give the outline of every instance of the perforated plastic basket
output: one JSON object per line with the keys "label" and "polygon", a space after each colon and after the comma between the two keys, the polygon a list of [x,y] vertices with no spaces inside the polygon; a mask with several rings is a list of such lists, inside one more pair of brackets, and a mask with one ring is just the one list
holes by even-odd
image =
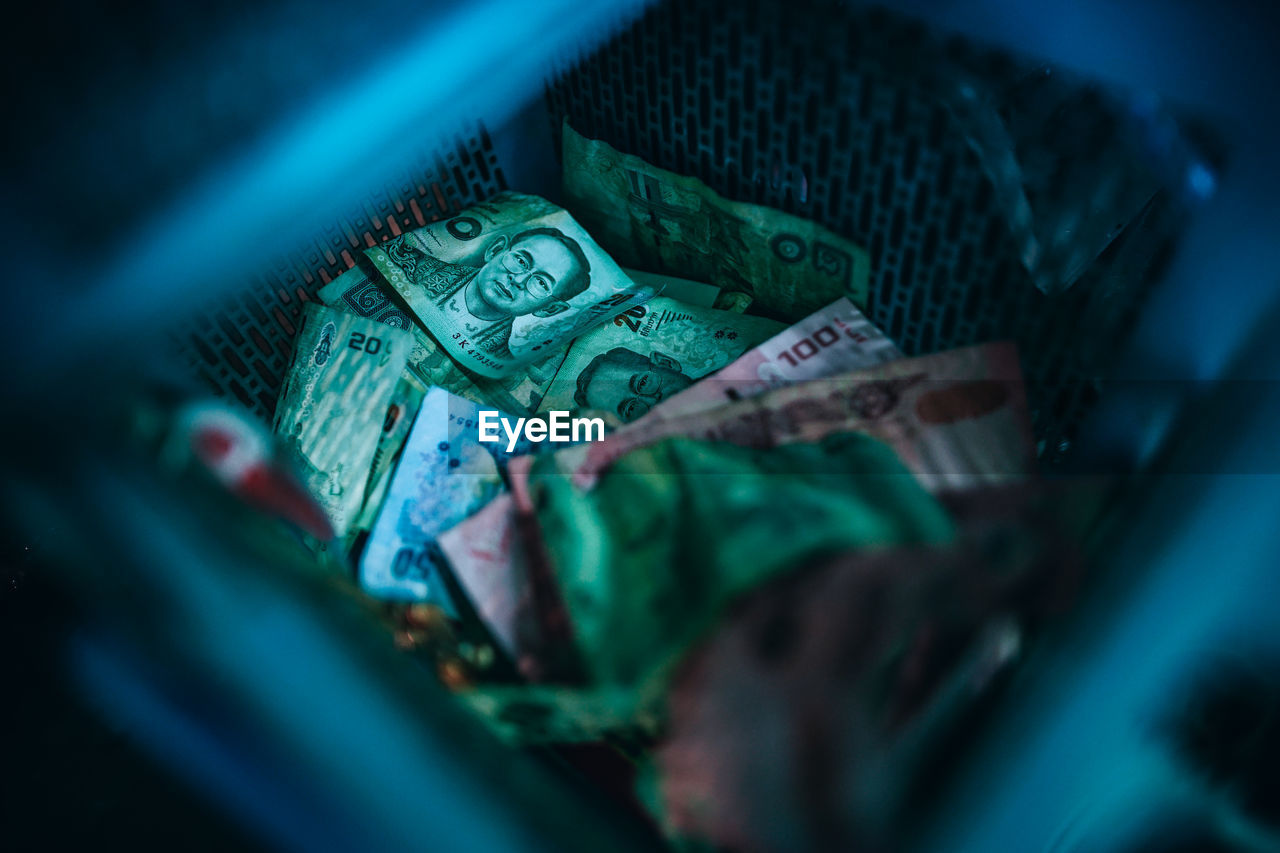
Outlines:
{"label": "perforated plastic basket", "polygon": [[[543,185],[559,146],[560,122],[668,170],[695,176],[729,198],[777,207],[821,222],[869,249],[873,273],[869,316],[912,356],[997,339],[1017,340],[1031,393],[1035,431],[1046,463],[1061,459],[1128,331],[1176,236],[1178,194],[1161,188],[1147,161],[1159,155],[1173,159],[1184,151],[1151,150],[1125,103],[1079,77],[997,51],[942,39],[894,15],[819,4],[804,10],[769,2],[661,3],[605,45],[548,80],[545,117],[529,113],[501,133],[519,137],[505,146],[520,162],[501,162],[491,131],[478,123],[436,152],[416,158],[344,215],[247,284],[237,298],[195,318],[181,336],[193,367],[214,387],[265,416],[271,414],[301,305],[354,262],[355,253],[509,188],[558,196],[556,185]],[[1029,198],[1041,232],[1072,221],[1084,234],[1074,268],[1046,274],[1071,286],[1061,293],[1043,294],[1021,258],[1028,236],[1018,208],[1002,203],[1011,190]],[[1007,121],[1009,136],[991,139],[980,113]],[[1103,240],[1083,225],[1105,219]],[[537,174],[536,188],[507,176]],[[1011,156],[1018,171],[1005,174]]]}
{"label": "perforated plastic basket", "polygon": [[[1280,471],[1255,461],[1278,414],[1273,393],[1258,393],[1240,410],[1187,384],[1224,377],[1271,289],[1227,289],[1276,280],[1275,235],[1274,117],[1251,108],[1274,60],[1246,23],[1230,23],[1214,57],[1183,73],[1213,13],[1183,10],[1170,31],[1162,4],[1136,4],[1122,21],[1107,4],[901,4],[925,20],[825,0],[670,0],[604,14],[557,1],[532,5],[495,1],[464,8],[431,3],[405,26],[423,38],[395,41],[390,69],[369,58],[401,19],[387,5],[323,13],[284,3],[277,25],[242,38],[267,49],[296,49],[345,13],[364,22],[350,34],[349,64],[330,41],[327,113],[273,123],[263,118],[303,81],[283,70],[241,116],[218,116],[216,86],[192,110],[222,138],[258,118],[276,134],[218,170],[196,156],[159,159],[152,175],[100,184],[126,225],[80,214],[91,202],[61,206],[103,168],[84,150],[64,177],[14,183],[51,188],[40,215],[9,229],[28,238],[19,277],[68,283],[4,347],[40,366],[12,394],[26,412],[48,405],[48,464],[61,481],[22,493],[34,518],[103,563],[59,576],[110,641],[71,645],[69,670],[117,718],[146,722],[138,736],[266,841],[301,848],[445,844],[475,848],[614,849],[637,826],[572,805],[586,795],[527,769],[473,732],[409,664],[295,590],[269,559],[232,550],[199,500],[118,463],[113,447],[79,437],[65,390],[100,357],[151,369],[174,353],[189,377],[270,420],[302,307],[364,250],[509,188],[557,199],[561,122],[665,169],[695,176],[723,195],[809,217],[868,248],[871,258],[870,318],[912,355],[1010,337],[1019,344],[1043,471],[1097,471],[1099,457],[1125,469],[1206,476],[1136,483],[1108,558],[1127,572],[1078,617],[1041,677],[1009,697],[1005,714],[922,823],[925,849],[1041,849],[1083,812],[1110,814],[1124,798],[1101,782],[1108,759],[1141,768],[1150,756],[1133,731],[1230,626],[1274,646],[1275,632],[1254,608],[1274,544],[1264,521],[1280,511],[1275,484],[1224,477]],[[64,232],[52,226],[63,213],[94,245],[93,263],[47,272]],[[1280,379],[1265,328],[1248,362],[1252,379]],[[208,689],[199,702],[165,692],[165,673],[183,669]],[[137,592],[137,610],[122,618],[102,590]],[[1219,536],[1232,541],[1231,557],[1206,578]],[[1216,201],[1189,227],[1186,211],[1217,187]],[[1145,38],[1143,62],[1133,62],[1124,27]],[[1234,45],[1256,71],[1225,74]],[[166,643],[197,622],[209,641]],[[1187,398],[1209,400],[1213,418],[1200,422]],[[91,382],[84,399],[111,399],[111,386]],[[262,644],[286,637],[292,659]],[[1160,632],[1173,607],[1182,630]],[[165,132],[152,116],[138,117],[152,135]],[[1055,800],[1058,772],[1075,781]],[[546,73],[532,86],[529,57]],[[326,66],[306,60],[298,76]],[[500,59],[478,70],[467,59]]]}

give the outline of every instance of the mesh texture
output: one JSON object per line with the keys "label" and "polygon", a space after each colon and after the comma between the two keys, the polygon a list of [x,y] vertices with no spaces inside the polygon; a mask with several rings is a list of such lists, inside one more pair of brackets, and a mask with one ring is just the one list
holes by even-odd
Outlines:
{"label": "mesh texture", "polygon": [[[677,173],[694,175],[727,198],[772,206],[818,221],[869,249],[872,273],[868,317],[912,355],[1005,338],[1019,344],[1042,462],[1063,461],[1080,421],[1099,394],[1106,368],[1123,345],[1143,298],[1170,253],[1182,217],[1139,167],[1111,102],[1095,88],[1002,53],[937,38],[923,28],[888,13],[819,0],[675,0],[658,5],[601,49],[570,62],[547,86],[555,151],[563,118],[582,133]],[[479,124],[445,150],[424,155],[360,206],[252,280],[235,299],[198,309],[177,335],[189,365],[218,393],[236,398],[265,419],[271,416],[302,304],[354,262],[354,253],[507,189],[491,140]],[[1036,287],[1024,261],[1029,240],[1060,235],[1089,222],[1106,224],[1060,253],[1074,283],[1049,296]],[[993,141],[982,134],[985,108],[1014,136]],[[1009,198],[1030,200],[1033,224]],[[976,89],[977,107],[964,101]]]}
{"label": "mesh texture", "polygon": [[[775,207],[810,218],[868,248],[872,274],[868,316],[911,356],[1003,338],[1019,344],[1042,461],[1064,459],[1078,424],[1099,393],[1101,379],[1130,329],[1137,310],[1170,247],[1179,217],[1138,162],[1112,103],[1097,89],[1036,65],[956,40],[942,41],[918,25],[885,12],[820,2],[678,0],[660,5],[603,49],[576,61],[548,86],[547,98],[557,136],[562,118],[582,133],[677,173],[695,176],[727,198]],[[1059,235],[1086,222],[1097,225],[1091,241],[1060,247],[1049,274],[1075,274],[1071,287],[1049,296],[1036,287],[1022,259],[1030,238]],[[1011,175],[1003,160],[1016,160],[1014,195],[1031,201],[1036,227],[1009,203]],[[1011,135],[1005,140],[984,137],[983,108]]]}
{"label": "mesh texture", "polygon": [[441,151],[425,154],[406,167],[401,177],[370,193],[358,207],[335,221],[312,241],[283,256],[244,286],[235,298],[216,302],[194,312],[177,334],[177,345],[190,368],[218,395],[236,399],[269,423],[273,415],[278,392],[292,355],[297,320],[305,303],[315,298],[317,291],[356,263],[356,253],[455,212],[507,188],[494,153],[492,141],[481,124]]}

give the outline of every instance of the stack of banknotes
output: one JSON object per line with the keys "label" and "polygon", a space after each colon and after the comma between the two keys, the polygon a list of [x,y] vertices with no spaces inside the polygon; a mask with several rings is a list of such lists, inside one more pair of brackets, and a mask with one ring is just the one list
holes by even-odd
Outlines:
{"label": "stack of banknotes", "polygon": [[[334,534],[318,547],[346,556],[366,594],[401,604],[397,637],[435,660],[442,679],[502,736],[518,743],[606,742],[637,763],[637,794],[671,835],[729,849],[876,844],[891,832],[896,804],[930,749],[1017,657],[1028,630],[1059,604],[1075,570],[1074,538],[1034,478],[1034,448],[1016,349],[1003,341],[908,358],[863,315],[873,273],[864,249],[806,219],[720,197],[698,181],[659,169],[564,127],[564,209],[534,196],[507,193],[374,247],[307,306],[273,428]],[[560,414],[576,423],[559,443],[544,424]]]}

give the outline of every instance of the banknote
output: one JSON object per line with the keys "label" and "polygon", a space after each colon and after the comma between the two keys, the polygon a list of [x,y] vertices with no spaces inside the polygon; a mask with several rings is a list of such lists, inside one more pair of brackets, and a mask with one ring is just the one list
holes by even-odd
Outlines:
{"label": "banknote", "polygon": [[643,702],[634,689],[617,686],[574,687],[554,685],[522,685],[518,686],[482,686],[459,692],[459,699],[479,714],[499,737],[510,743],[521,745],[536,744],[597,742],[615,737],[652,739],[659,732],[660,716],[656,701]]}
{"label": "banknote", "polygon": [[[595,681],[589,687],[550,686],[482,692],[476,705],[505,738],[521,742],[593,740],[634,729],[651,732],[661,724],[661,699],[668,673],[662,670],[738,591],[787,566],[806,553],[830,549],[838,542],[882,545],[896,541],[945,541],[951,525],[941,507],[917,486],[881,443],[861,436],[832,437],[827,447],[797,445],[776,449],[773,461],[743,448],[686,441],[683,472],[713,473],[718,476],[635,477],[623,470],[603,492],[584,495],[572,489],[547,497],[547,528],[552,562],[595,569],[588,572],[571,569],[558,580],[574,618],[570,639],[580,644]],[[512,508],[510,495],[502,495],[486,508],[441,536],[440,543],[464,587],[483,592],[471,597],[491,626],[520,626],[508,632],[507,645],[526,660],[532,653],[525,632],[535,617],[527,589],[531,552],[498,539],[513,530],[500,522]],[[676,466],[632,457],[642,471]],[[638,539],[624,532],[637,525],[652,533]],[[579,513],[572,506],[591,502],[598,511]],[[669,453],[668,447],[643,448],[640,454]],[[727,484],[734,500],[724,502]]]}
{"label": "banknote", "polygon": [[320,301],[327,305],[398,328],[413,329],[416,325],[412,315],[398,299],[376,271],[370,271],[371,263],[359,263],[335,278],[319,290],[317,294]]}
{"label": "banknote", "polygon": [[[1034,451],[1016,347],[1004,341],[888,363],[789,386],[716,408],[637,423],[611,433],[604,441],[567,447],[549,457],[582,488],[589,488],[601,471],[627,452],[669,436],[684,435],[762,448],[797,441],[815,441],[832,432],[852,430],[867,433],[889,443],[916,477],[930,490],[962,489],[1017,480],[1033,472]],[[513,485],[528,468],[512,466]]]}
{"label": "banknote", "polygon": [[670,397],[652,409],[649,416],[656,418],[703,409],[754,396],[769,390],[894,360],[903,356],[893,342],[876,327],[847,299],[841,298],[751,349],[706,379]]}
{"label": "banknote", "polygon": [[370,530],[390,483],[393,470],[403,448],[411,426],[426,392],[420,381],[406,369],[401,376],[388,407],[372,463],[366,492],[359,515],[352,524],[348,536]]}
{"label": "banknote", "polygon": [[686,304],[701,307],[714,307],[721,290],[713,285],[667,275],[652,273],[623,267],[625,274],[638,284],[649,286],[659,295],[677,300]]}
{"label": "banknote", "polygon": [[[480,508],[503,489],[502,471],[507,456],[505,443],[482,444],[478,440],[479,405],[436,388],[426,392],[360,561],[359,581],[366,591],[379,598],[432,602],[447,608],[454,606],[439,573],[432,547],[438,534]],[[511,453],[529,452],[530,446],[518,443]]]}
{"label": "banknote", "polygon": [[509,375],[560,350],[582,332],[651,297],[652,290],[635,285],[569,214],[539,197],[504,192],[445,221],[433,223],[365,251],[368,258],[425,329],[455,361],[476,374],[494,378]]}
{"label": "banknote", "polygon": [[528,681],[564,684],[580,683],[583,676],[581,660],[573,643],[564,606],[554,585],[546,555],[536,547],[537,541],[529,528],[535,522],[531,514],[517,516],[506,492],[495,497],[483,509],[438,536],[437,545],[468,601],[500,649],[514,662],[519,673]]}
{"label": "banknote", "polygon": [[753,302],[753,298],[751,294],[741,291],[722,291],[717,297],[712,306],[718,309],[738,313],[746,313],[750,308]]}
{"label": "banknote", "polygon": [[442,387],[457,395],[479,402],[486,402],[473,382],[416,323],[408,311],[399,302],[390,288],[377,274],[357,265],[336,278],[317,293],[324,304],[409,332],[413,340],[405,368],[425,387]]}
{"label": "banknote", "polygon": [[545,395],[560,367],[563,363],[569,350],[567,346],[551,352],[541,359],[524,365],[516,372],[497,378],[477,376],[473,377],[475,389],[491,406],[505,412],[523,416],[532,415],[540,409]]}
{"label": "banknote", "polygon": [[326,512],[337,536],[343,536],[365,500],[372,464],[394,394],[402,376],[411,342],[409,333],[360,317],[310,302],[304,309],[291,367],[283,385],[273,428],[298,466],[307,487]]}
{"label": "banknote", "polygon": [[450,569],[476,612],[505,654],[518,664],[533,651],[523,641],[526,634],[531,600],[527,552],[519,537],[514,504],[509,493],[502,493],[474,514],[439,534],[437,544]]}
{"label": "banknote", "polygon": [[667,297],[660,296],[615,316],[613,320],[584,334],[574,342],[542,402],[542,410],[559,410],[602,416],[611,426],[635,421],[664,400],[690,388],[695,381],[723,367],[745,351],[780,331],[781,323],[765,318],[691,306]]}
{"label": "banknote", "polygon": [[518,415],[529,415],[534,413],[567,352],[567,347],[551,353],[507,376],[496,378],[484,377],[464,370],[418,325],[399,297],[376,271],[372,272],[358,264],[319,290],[319,298],[327,304],[401,328],[408,328],[415,335],[407,369],[427,387],[441,387],[458,396]]}
{"label": "banknote", "polygon": [[870,550],[907,543],[943,543],[953,536],[952,524],[941,503],[917,483],[886,443],[856,432],[838,432],[814,442],[794,442],[761,449],[681,437],[668,438],[631,451],[603,473],[590,491],[576,488],[568,478],[541,470],[554,467],[547,455],[533,462],[530,483],[539,536],[594,684],[645,684],[671,665],[696,638],[711,628],[732,600],[764,580],[795,568],[814,556],[844,549]]}
{"label": "banknote", "polygon": [[800,319],[843,295],[865,308],[868,291],[869,263],[866,251],[814,222],[773,209],[725,199],[694,178],[681,176],[655,167],[634,156],[617,151],[604,142],[584,138],[565,123],[563,130],[563,183],[568,206],[601,245],[623,265],[705,281],[727,292],[742,292],[752,297],[751,311],[786,321]]}
{"label": "banknote", "polygon": [[[1010,344],[995,344],[915,359],[899,360],[829,379],[805,382],[710,410],[700,410],[665,420],[651,416],[618,429],[602,442],[566,448],[550,455],[559,471],[573,476],[579,487],[589,487],[598,472],[628,451],[668,435],[708,433],[738,443],[766,446],[806,437],[811,440],[842,429],[866,430],[907,454],[908,466],[930,489],[959,488],[985,482],[1002,482],[1033,470],[1033,450],[1016,352]],[[477,585],[473,600],[492,628],[515,641],[517,623],[528,624],[531,618],[519,608],[519,588],[528,581],[529,564],[519,519],[534,512],[528,490],[529,460],[514,460],[509,470],[513,493],[501,495],[481,512],[441,537],[441,546],[465,586]]]}

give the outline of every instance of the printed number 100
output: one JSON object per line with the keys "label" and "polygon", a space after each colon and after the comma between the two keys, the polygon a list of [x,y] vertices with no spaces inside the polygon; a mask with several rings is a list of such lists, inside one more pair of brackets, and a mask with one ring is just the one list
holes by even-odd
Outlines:
{"label": "printed number 100", "polygon": [[828,348],[839,341],[839,334],[830,325],[819,328],[811,335],[799,341],[788,350],[779,354],[778,358],[785,361],[792,366],[797,366],[798,362],[807,360],[815,355],[822,349]]}

